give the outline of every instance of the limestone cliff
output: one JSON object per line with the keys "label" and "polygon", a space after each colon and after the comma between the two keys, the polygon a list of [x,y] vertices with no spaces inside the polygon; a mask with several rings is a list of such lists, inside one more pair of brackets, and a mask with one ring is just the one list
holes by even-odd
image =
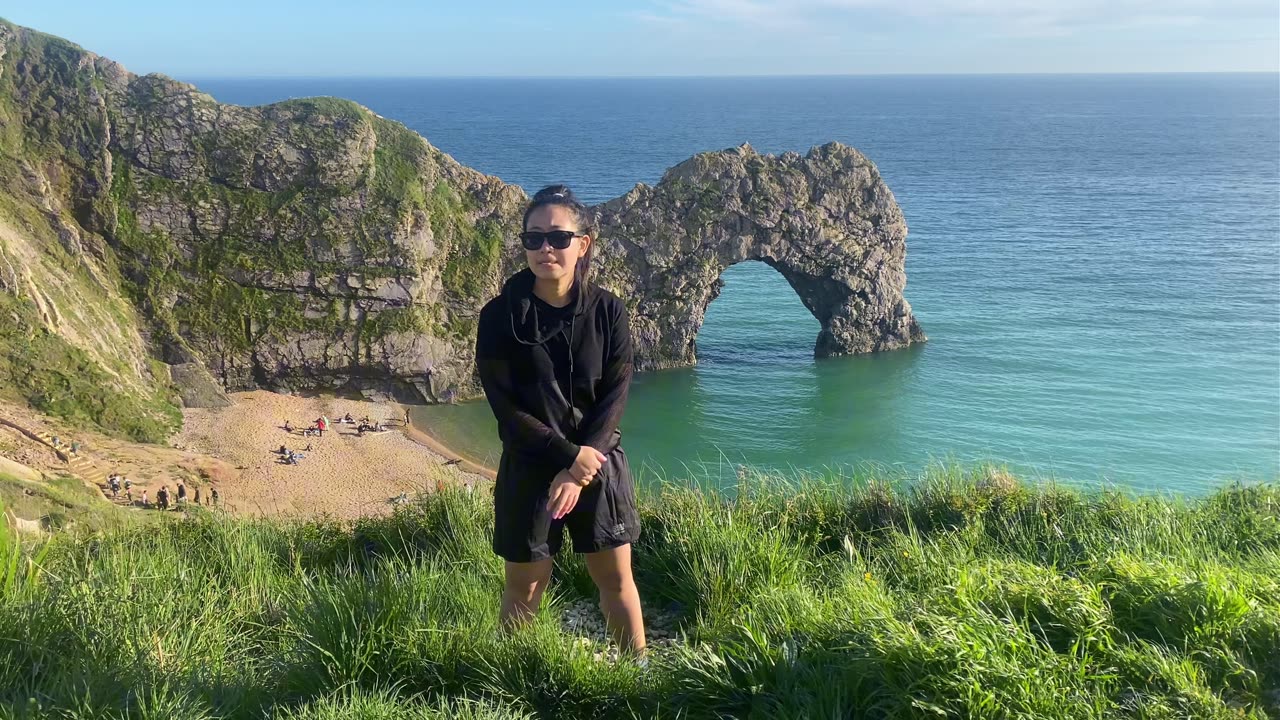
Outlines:
{"label": "limestone cliff", "polygon": [[[67,42],[0,21],[0,285],[30,334],[45,330],[101,367],[110,389],[164,416],[170,365],[183,365],[182,379],[204,366],[227,388],[340,388],[382,391],[413,388],[429,402],[476,395],[471,353],[477,309],[524,260],[517,239],[525,192],[459,164],[407,129],[349,101],[319,97],[251,108],[219,104],[193,87],[158,75],[140,76]],[[814,350],[820,356],[895,348],[924,339],[903,296],[906,223],[872,163],[851,148],[831,143],[805,155],[761,156],[747,147],[700,155],[670,170],[656,187],[641,186],[599,207],[598,279],[629,302],[641,368],[671,367],[695,362],[694,338],[726,266],[750,258],[779,269],[823,326]]]}
{"label": "limestone cliff", "polygon": [[599,280],[628,301],[642,369],[688,365],[695,361],[694,340],[710,303],[722,289],[722,270],[742,260],[761,260],[780,272],[822,326],[814,348],[819,357],[893,349],[926,339],[903,296],[906,225],[900,210],[873,164],[856,150],[833,142],[802,155],[762,156],[746,145],[732,150],[701,154],[670,169],[655,188],[639,184],[630,192],[597,208],[602,238]]}

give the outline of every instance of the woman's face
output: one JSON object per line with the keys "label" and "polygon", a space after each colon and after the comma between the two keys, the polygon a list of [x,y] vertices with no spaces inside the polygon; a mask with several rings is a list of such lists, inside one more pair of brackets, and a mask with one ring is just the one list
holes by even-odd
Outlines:
{"label": "woman's face", "polygon": [[567,247],[563,249],[553,248],[548,240],[544,240],[540,248],[536,250],[526,250],[526,258],[529,266],[537,277],[549,280],[559,280],[567,276],[572,277],[577,261],[587,250],[591,241],[590,237],[583,235],[577,235],[579,228],[577,220],[573,211],[563,205],[543,205],[534,209],[528,218],[525,230],[535,232],[570,231],[576,234]]}

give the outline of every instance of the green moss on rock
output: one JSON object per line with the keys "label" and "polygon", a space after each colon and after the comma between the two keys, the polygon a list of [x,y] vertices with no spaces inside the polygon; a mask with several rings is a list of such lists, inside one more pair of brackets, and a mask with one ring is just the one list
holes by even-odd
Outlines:
{"label": "green moss on rock", "polygon": [[460,195],[445,183],[436,184],[431,194],[429,209],[433,231],[437,238],[449,238],[451,246],[449,255],[444,267],[442,277],[445,284],[473,302],[478,300],[488,288],[488,281],[496,271],[501,260],[503,245],[502,224],[493,217],[485,217],[476,222],[470,220],[471,209],[468,205],[468,196]]}

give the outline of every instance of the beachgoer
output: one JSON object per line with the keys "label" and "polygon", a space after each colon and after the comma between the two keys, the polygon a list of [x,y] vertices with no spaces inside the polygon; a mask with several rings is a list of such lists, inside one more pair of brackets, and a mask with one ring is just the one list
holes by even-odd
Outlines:
{"label": "beachgoer", "polygon": [[303,450],[303,452],[310,452],[312,451],[312,447],[310,443],[308,443]]}
{"label": "beachgoer", "polygon": [[168,486],[162,486],[157,492],[157,506],[162,510],[168,510],[169,493],[167,487]]}
{"label": "beachgoer", "polygon": [[500,295],[487,302],[479,316],[476,349],[477,371],[497,422],[503,449],[495,485],[493,550],[506,560],[500,624],[506,629],[526,621],[536,614],[567,526],[575,552],[585,554],[586,564],[600,591],[600,605],[620,646],[644,654],[645,641],[640,601],[632,573],[631,546],[641,536],[633,480],[618,430],[632,379],[632,346],[625,303],[590,281],[590,263],[596,238],[589,210],[564,186],[551,186],[536,194],[525,212],[522,238],[527,266],[507,280]]}
{"label": "beachgoer", "polygon": [[321,418],[317,418],[314,425],[320,437],[323,437],[324,427],[323,423]]}
{"label": "beachgoer", "polygon": [[283,427],[286,432],[291,434],[293,432],[293,428],[291,425],[289,420],[286,420]]}
{"label": "beachgoer", "polygon": [[60,447],[60,438],[56,435],[51,436],[52,444],[55,448]]}
{"label": "beachgoer", "polygon": [[70,452],[74,455],[78,455],[78,450],[79,452],[80,445],[78,441],[72,441],[70,448]]}
{"label": "beachgoer", "polygon": [[288,451],[286,447],[287,446],[281,445],[278,450],[277,453],[281,455],[286,455]]}
{"label": "beachgoer", "polygon": [[343,420],[344,424],[354,424],[354,420],[351,414],[348,412],[345,416]]}
{"label": "beachgoer", "polygon": [[142,506],[149,509],[150,505],[148,498],[148,492],[145,488],[142,492],[141,499]]}
{"label": "beachgoer", "polygon": [[197,506],[201,505],[201,489],[197,486],[194,491],[194,502]]}
{"label": "beachgoer", "polygon": [[216,506],[219,501],[219,493],[218,488],[214,487],[210,489],[211,500],[211,504]]}
{"label": "beachgoer", "polygon": [[187,492],[186,487],[180,479],[177,484],[177,504],[185,504],[187,497]]}

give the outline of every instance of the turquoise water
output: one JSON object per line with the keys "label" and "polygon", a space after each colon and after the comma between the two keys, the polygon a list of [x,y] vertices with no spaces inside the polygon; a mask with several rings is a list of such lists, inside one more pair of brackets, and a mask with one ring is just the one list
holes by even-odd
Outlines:
{"label": "turquoise water", "polygon": [[[906,294],[931,341],[921,347],[879,355],[814,361],[811,350],[818,326],[780,275],[758,262],[732,267],[699,335],[697,367],[638,375],[622,430],[632,463],[675,477],[686,467],[732,477],[732,464],[813,469],[871,464],[914,472],[933,460],[995,460],[1032,476],[1194,493],[1227,479],[1280,477],[1280,80],[1275,74],[654,80],[197,80],[219,100],[249,104],[314,93],[348,96],[421,132],[460,161],[531,189],[564,179],[594,202],[625,192],[635,181],[655,182],[665,168],[696,152],[749,142],[762,151],[800,150],[833,139],[859,147],[875,161],[903,208],[909,227]],[[450,407],[422,408],[416,418],[442,439],[483,460],[496,457],[496,428],[484,401]]]}

